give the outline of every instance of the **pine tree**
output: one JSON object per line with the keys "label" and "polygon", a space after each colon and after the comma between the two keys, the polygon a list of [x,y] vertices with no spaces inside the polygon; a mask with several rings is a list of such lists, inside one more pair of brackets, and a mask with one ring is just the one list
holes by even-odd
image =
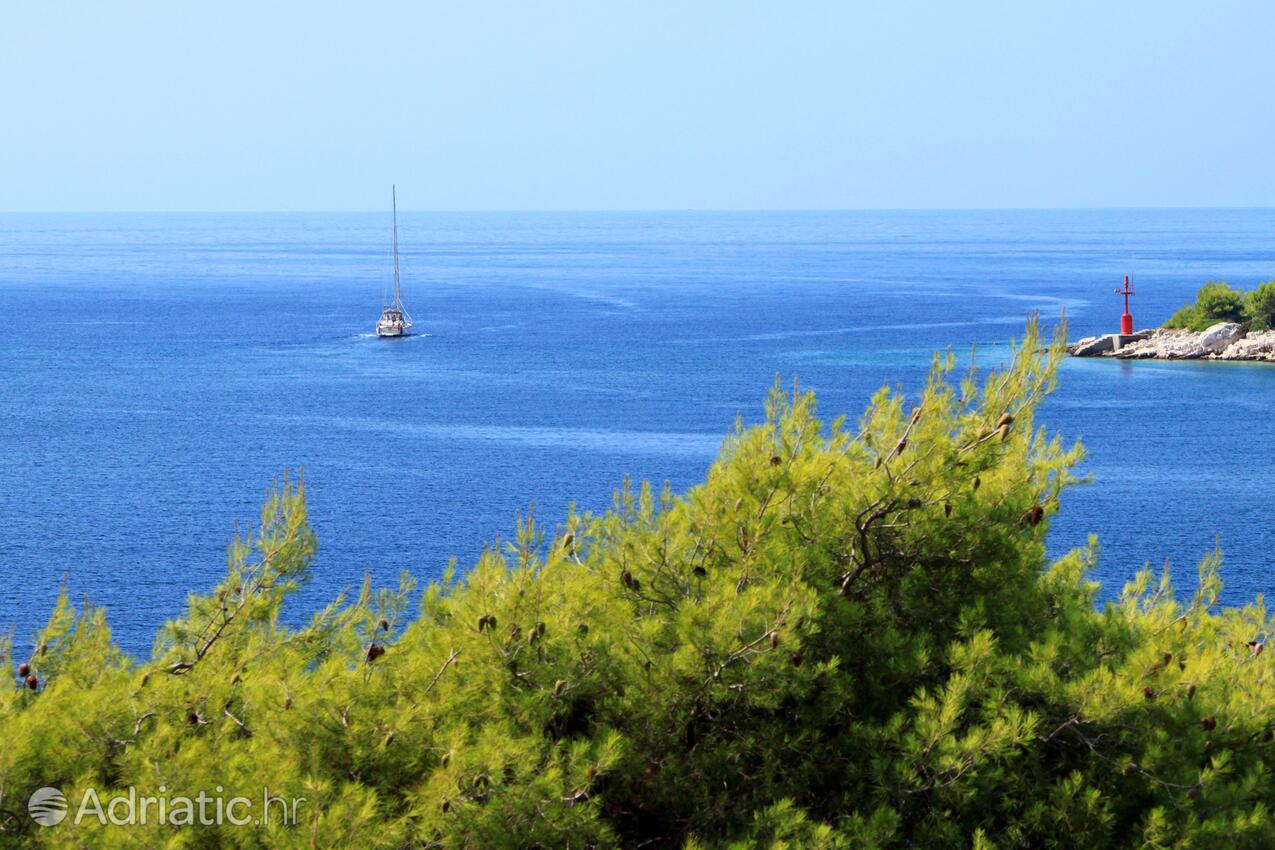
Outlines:
{"label": "pine tree", "polygon": [[[1082,451],[1035,426],[1035,407],[1054,385],[1063,337],[1047,347],[1033,322],[1003,369],[954,377],[954,359],[940,356],[919,396],[883,388],[856,424],[820,421],[811,394],[773,390],[762,425],[735,428],[704,482],[683,494],[625,485],[605,515],[571,514],[552,531],[527,515],[505,547],[488,549],[470,570],[417,591],[412,581],[335,600],[300,629],[284,626],[279,612],[306,578],[315,548],[301,484],[283,481],[267,502],[256,534],[231,544],[226,579],[162,629],[149,659],[131,659],[115,648],[102,610],[61,599],[30,654],[2,647],[3,661],[37,678],[0,693],[0,847],[487,848],[1273,847],[1268,801],[1275,794],[1271,655],[1262,651],[1271,626],[1262,606],[1218,610],[1218,555],[1204,559],[1196,592],[1179,600],[1167,575],[1138,574],[1115,603],[1096,606],[1098,587],[1087,579],[1097,544],[1048,564],[1043,541]],[[100,826],[94,821],[40,828],[22,809],[40,786],[57,786],[74,802],[91,787],[103,800],[134,787],[139,795],[212,793],[301,797],[297,824]]]}

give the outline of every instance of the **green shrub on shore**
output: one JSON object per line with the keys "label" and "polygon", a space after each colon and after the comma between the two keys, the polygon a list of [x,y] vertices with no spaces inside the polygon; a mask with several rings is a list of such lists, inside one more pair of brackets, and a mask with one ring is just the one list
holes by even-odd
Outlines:
{"label": "green shrub on shore", "polygon": [[[527,517],[507,545],[487,551],[468,574],[427,587],[416,604],[412,584],[337,600],[301,629],[280,625],[280,608],[306,575],[315,547],[301,488],[285,484],[267,501],[255,539],[232,545],[227,579],[163,628],[150,659],[131,661],[115,648],[102,610],[61,601],[31,653],[3,650],[3,662],[31,664],[35,684],[0,692],[0,847],[502,848],[1273,847],[1275,671],[1262,643],[1272,624],[1261,605],[1217,611],[1217,558],[1205,559],[1197,592],[1180,601],[1167,579],[1140,572],[1116,602],[1095,608],[1096,585],[1085,578],[1093,548],[1046,563],[1044,536],[1082,451],[1035,427],[1034,408],[1053,385],[1064,337],[1042,354],[1034,323],[1004,370],[952,381],[953,360],[939,357],[920,397],[881,390],[856,426],[819,421],[811,395],[771,393],[765,424],[735,430],[703,483],[683,495],[625,488],[607,515],[573,514],[552,534]],[[74,802],[87,790],[193,796],[201,790],[302,798],[295,826],[34,824],[23,809],[40,786],[57,786]]]}
{"label": "green shrub on shore", "polygon": [[1275,329],[1275,280],[1270,280],[1262,283],[1247,294],[1247,311],[1251,321],[1253,330],[1264,330]]}
{"label": "green shrub on shore", "polygon": [[1250,321],[1246,294],[1233,289],[1228,283],[1209,281],[1198,290],[1195,301],[1174,313],[1163,326],[1170,328],[1182,328],[1193,331],[1201,331],[1218,322],[1235,322],[1244,323]]}
{"label": "green shrub on shore", "polygon": [[1184,306],[1170,317],[1163,327],[1201,331],[1218,322],[1235,322],[1247,325],[1250,330],[1260,331],[1275,328],[1275,280],[1261,283],[1253,290],[1246,292],[1237,291],[1225,282],[1208,282],[1198,290],[1195,301]]}

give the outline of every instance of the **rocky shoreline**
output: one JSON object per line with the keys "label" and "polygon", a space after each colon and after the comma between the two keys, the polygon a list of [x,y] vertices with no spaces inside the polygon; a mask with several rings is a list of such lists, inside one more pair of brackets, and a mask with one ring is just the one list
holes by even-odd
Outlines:
{"label": "rocky shoreline", "polygon": [[1112,334],[1084,338],[1069,346],[1070,355],[1081,357],[1110,357],[1120,359],[1151,359],[1184,360],[1203,359],[1237,361],[1275,362],[1275,330],[1248,333],[1239,323],[1221,322],[1199,332],[1177,329],[1158,328],[1140,331],[1132,334]]}

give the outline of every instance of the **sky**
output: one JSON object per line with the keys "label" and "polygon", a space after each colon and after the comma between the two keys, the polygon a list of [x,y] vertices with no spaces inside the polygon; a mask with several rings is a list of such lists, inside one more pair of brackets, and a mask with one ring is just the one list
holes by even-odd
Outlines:
{"label": "sky", "polygon": [[803,209],[1235,206],[1275,206],[1275,4],[1267,2],[849,2],[710,0],[455,2],[220,0],[212,3],[0,1],[0,211],[383,211],[388,187],[396,182],[405,210]]}

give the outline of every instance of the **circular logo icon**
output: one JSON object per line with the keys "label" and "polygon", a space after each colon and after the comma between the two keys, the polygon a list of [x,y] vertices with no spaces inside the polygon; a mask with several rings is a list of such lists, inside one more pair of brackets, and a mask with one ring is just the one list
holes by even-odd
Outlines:
{"label": "circular logo icon", "polygon": [[36,790],[28,800],[28,810],[33,820],[41,826],[54,826],[58,824],[67,816],[67,802],[65,797],[58,789],[50,787],[43,787]]}

